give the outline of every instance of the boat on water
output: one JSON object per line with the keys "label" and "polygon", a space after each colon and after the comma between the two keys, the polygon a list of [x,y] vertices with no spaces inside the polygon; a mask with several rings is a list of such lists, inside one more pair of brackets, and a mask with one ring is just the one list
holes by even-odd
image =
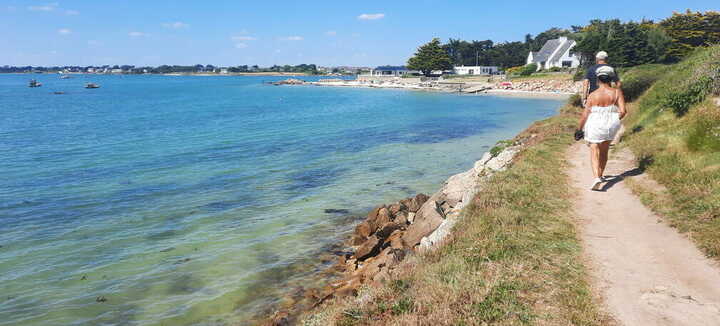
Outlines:
{"label": "boat on water", "polygon": [[86,83],[86,84],[85,88],[89,89],[93,89],[101,87],[97,84],[93,83]]}
{"label": "boat on water", "polygon": [[38,87],[42,86],[42,84],[36,80],[34,79],[33,79],[29,81],[29,85],[28,86],[32,88],[34,87]]}
{"label": "boat on water", "polygon": [[63,75],[59,77],[61,78],[59,79],[67,79],[72,78],[71,76],[67,75]]}

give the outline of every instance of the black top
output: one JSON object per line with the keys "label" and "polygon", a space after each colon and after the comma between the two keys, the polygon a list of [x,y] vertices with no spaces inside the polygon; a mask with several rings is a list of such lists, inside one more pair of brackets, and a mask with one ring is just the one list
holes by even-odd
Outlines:
{"label": "black top", "polygon": [[[606,64],[596,64],[588,68],[585,78],[589,80],[589,93],[591,93],[597,89],[599,88],[597,79],[596,70],[601,67],[604,66],[610,66]],[[619,76],[617,72],[616,70],[612,80],[614,82],[618,82],[619,80]]]}

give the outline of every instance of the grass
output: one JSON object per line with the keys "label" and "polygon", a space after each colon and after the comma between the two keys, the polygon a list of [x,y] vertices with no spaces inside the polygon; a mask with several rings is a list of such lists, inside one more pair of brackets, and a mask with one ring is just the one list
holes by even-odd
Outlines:
{"label": "grass", "polygon": [[409,258],[396,278],[377,287],[363,289],[357,298],[340,299],[304,316],[302,325],[608,325],[614,322],[598,308],[588,285],[586,271],[581,258],[581,248],[572,219],[570,182],[563,172],[566,168],[563,154],[571,142],[578,110],[568,106],[558,116],[535,123],[518,137],[532,144],[520,153],[512,167],[492,178],[464,212],[448,244],[434,252]]}
{"label": "grass", "polygon": [[[655,187],[633,183],[633,189],[647,205],[660,214],[673,226],[682,232],[687,232],[706,255],[720,261],[720,111],[707,97],[711,93],[720,91],[720,46],[715,46],[696,53],[681,63],[658,72],[659,78],[636,103],[630,106],[630,113],[626,125],[632,132],[625,137],[625,143],[637,156],[650,176],[664,187]],[[703,84],[705,88],[698,88],[699,83]]]}

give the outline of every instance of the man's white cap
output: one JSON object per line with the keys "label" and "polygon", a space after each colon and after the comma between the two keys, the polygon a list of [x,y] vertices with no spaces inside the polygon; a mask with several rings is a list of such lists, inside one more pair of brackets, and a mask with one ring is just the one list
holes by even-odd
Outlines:
{"label": "man's white cap", "polygon": [[596,75],[599,76],[605,75],[610,76],[614,76],[615,74],[615,72],[613,68],[609,66],[602,66],[596,69]]}
{"label": "man's white cap", "polygon": [[604,60],[607,59],[608,55],[607,52],[603,51],[599,51],[596,55],[596,59]]}

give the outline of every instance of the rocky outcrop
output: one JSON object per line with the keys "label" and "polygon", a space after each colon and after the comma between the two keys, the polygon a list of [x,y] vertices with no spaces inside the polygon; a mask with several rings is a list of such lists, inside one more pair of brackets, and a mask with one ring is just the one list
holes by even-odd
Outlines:
{"label": "rocky outcrop", "polygon": [[[305,291],[306,306],[313,307],[330,298],[355,295],[361,285],[380,282],[392,276],[399,264],[409,255],[419,251],[431,250],[438,247],[448,239],[453,227],[461,217],[462,210],[471,202],[486,180],[497,172],[506,169],[521,148],[521,144],[513,144],[494,155],[487,153],[468,171],[454,175],[447,179],[442,188],[431,196],[419,194],[388,205],[381,205],[370,211],[365,219],[357,225],[347,244],[352,249],[352,253],[340,255],[331,270],[342,275],[340,279],[321,290],[313,289]],[[285,320],[286,312],[281,312],[275,315],[284,317],[276,320]]]}
{"label": "rocky outcrop", "polygon": [[543,92],[575,93],[579,93],[582,88],[582,82],[575,82],[571,80],[529,80],[531,81],[511,82],[500,82],[495,84],[495,89],[518,90],[524,91]]}
{"label": "rocky outcrop", "polygon": [[277,85],[302,85],[306,83],[305,81],[298,79],[292,78],[288,78],[290,79],[280,80],[282,81],[273,82],[270,84]]}

